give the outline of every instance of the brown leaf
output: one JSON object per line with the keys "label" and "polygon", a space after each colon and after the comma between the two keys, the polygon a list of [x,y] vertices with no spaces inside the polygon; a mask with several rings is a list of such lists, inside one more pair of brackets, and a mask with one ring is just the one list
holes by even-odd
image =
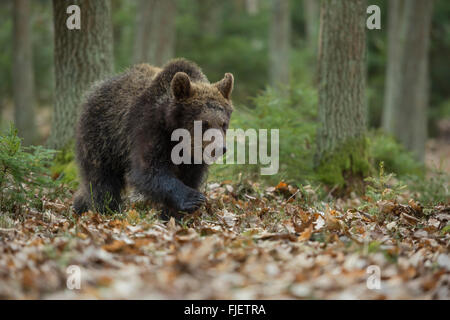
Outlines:
{"label": "brown leaf", "polygon": [[124,241],[120,240],[114,240],[112,243],[108,244],[102,246],[103,249],[109,252],[118,252],[125,248],[127,245]]}
{"label": "brown leaf", "polygon": [[305,241],[309,240],[312,234],[313,229],[313,225],[312,224],[304,230],[297,239],[299,241]]}

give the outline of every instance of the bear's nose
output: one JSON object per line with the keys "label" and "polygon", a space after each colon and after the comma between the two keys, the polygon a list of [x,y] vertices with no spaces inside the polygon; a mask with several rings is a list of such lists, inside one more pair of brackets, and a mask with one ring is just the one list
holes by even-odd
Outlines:
{"label": "bear's nose", "polygon": [[223,153],[221,154],[225,154],[227,150],[227,148],[225,147],[223,147]]}

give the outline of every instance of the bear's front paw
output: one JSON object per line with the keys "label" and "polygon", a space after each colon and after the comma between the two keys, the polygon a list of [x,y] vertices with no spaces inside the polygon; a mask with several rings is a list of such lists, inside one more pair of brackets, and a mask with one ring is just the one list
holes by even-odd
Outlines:
{"label": "bear's front paw", "polygon": [[201,193],[195,190],[190,190],[186,195],[182,201],[178,211],[182,211],[190,213],[195,211],[200,208],[201,205],[206,201],[206,197]]}

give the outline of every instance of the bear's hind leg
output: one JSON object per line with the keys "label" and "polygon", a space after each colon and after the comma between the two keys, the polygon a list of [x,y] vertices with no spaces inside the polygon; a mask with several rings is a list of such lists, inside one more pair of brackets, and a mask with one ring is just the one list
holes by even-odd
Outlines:
{"label": "bear's hind leg", "polygon": [[123,176],[111,175],[104,178],[98,183],[92,186],[91,192],[94,209],[101,213],[116,212],[120,210],[121,202],[121,192],[125,184]]}
{"label": "bear's hind leg", "polygon": [[90,204],[89,199],[85,193],[81,188],[75,195],[73,205],[75,212],[76,213],[80,215],[85,212],[87,212],[90,208]]}
{"label": "bear's hind leg", "polygon": [[88,210],[89,209],[103,213],[108,213],[120,211],[121,201],[121,192],[126,184],[122,174],[114,174],[111,170],[106,173],[99,176],[91,173],[91,177],[97,177],[97,179],[91,178],[85,185],[76,197],[75,196],[74,207],[75,211],[79,214]]}

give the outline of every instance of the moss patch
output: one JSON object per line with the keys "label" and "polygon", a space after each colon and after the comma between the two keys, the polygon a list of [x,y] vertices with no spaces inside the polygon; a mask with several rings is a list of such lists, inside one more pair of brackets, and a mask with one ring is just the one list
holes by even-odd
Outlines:
{"label": "moss patch", "polygon": [[367,142],[365,138],[358,140],[350,140],[337,149],[323,156],[319,164],[316,168],[316,172],[320,181],[328,185],[337,185],[342,188],[346,183],[346,177],[350,176],[353,177],[359,177],[363,178],[369,174],[371,168],[368,160],[367,149]]}
{"label": "moss patch", "polygon": [[386,170],[386,171],[395,173],[397,176],[402,177],[409,175],[416,175],[424,179],[425,167],[414,159],[413,155],[409,152],[399,143],[392,137],[379,131],[369,133],[369,140],[368,149],[373,167],[377,169],[382,161]]}
{"label": "moss patch", "polygon": [[72,141],[66,145],[63,149],[59,151],[55,158],[53,166],[51,168],[52,177],[61,181],[62,182],[67,184],[71,187],[76,188],[78,185],[78,170],[75,162],[74,147],[74,142]]}

